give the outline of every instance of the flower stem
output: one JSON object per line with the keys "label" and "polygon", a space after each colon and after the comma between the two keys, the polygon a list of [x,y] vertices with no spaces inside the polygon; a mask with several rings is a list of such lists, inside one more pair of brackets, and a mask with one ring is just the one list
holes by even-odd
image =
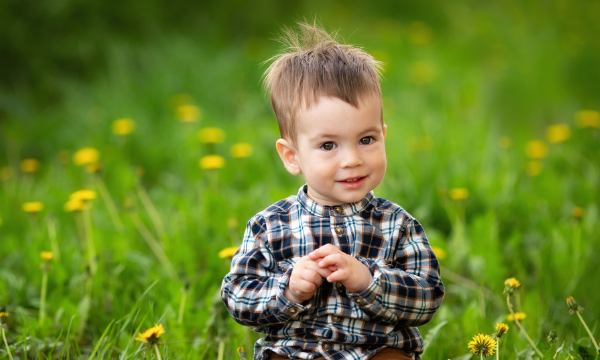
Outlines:
{"label": "flower stem", "polygon": [[497,343],[496,356],[496,360],[499,360],[500,343],[500,340],[498,337]]}
{"label": "flower stem", "polygon": [[181,324],[183,320],[183,317],[185,306],[187,295],[187,290],[183,289],[182,292],[183,293],[182,296],[179,309],[178,316],[178,323]]}
{"label": "flower stem", "polygon": [[40,326],[43,322],[45,318],[45,304],[47,288],[48,274],[48,270],[44,268],[42,270],[43,274],[42,279],[42,285],[40,298],[39,319]]}
{"label": "flower stem", "polygon": [[4,329],[1,324],[0,326],[0,330],[2,333],[2,335],[7,352],[10,360],[13,360],[13,358],[9,347],[6,338]]}
{"label": "flower stem", "polygon": [[512,314],[515,323],[525,337],[529,343],[539,356],[540,356],[543,360],[544,356],[541,352],[536,346],[525,330],[520,323],[516,317],[512,307],[512,305],[510,301],[510,295],[507,295],[507,305],[511,314]]}
{"label": "flower stem", "polygon": [[579,311],[576,311],[576,313],[587,332],[598,354],[599,352],[600,354],[600,349],[591,332],[583,319],[580,314]]}
{"label": "flower stem", "polygon": [[95,275],[97,269],[96,258],[96,252],[93,238],[92,229],[91,218],[90,213],[88,207],[82,211],[87,249],[88,251],[88,255],[90,266],[90,271],[92,275]]}
{"label": "flower stem", "polygon": [[97,177],[96,182],[97,186],[109,212],[112,221],[117,231],[122,232],[124,231],[124,227],[118,215],[118,212],[110,194],[103,181],[100,177]]}
{"label": "flower stem", "polygon": [[140,184],[137,189],[138,195],[141,201],[149,215],[156,231],[159,239],[163,239],[165,232],[163,224],[159,214],[158,213],[146,191],[142,185]]}
{"label": "flower stem", "polygon": [[158,360],[162,360],[157,344],[154,344],[153,347],[155,351],[156,355],[158,359]]}
{"label": "flower stem", "polygon": [[172,279],[177,279],[177,275],[171,263],[167,257],[159,242],[154,238],[148,229],[140,220],[137,214],[133,214],[132,219],[134,223],[141,235],[167,272]]}
{"label": "flower stem", "polygon": [[480,359],[483,360],[483,352],[481,352],[480,355]]}

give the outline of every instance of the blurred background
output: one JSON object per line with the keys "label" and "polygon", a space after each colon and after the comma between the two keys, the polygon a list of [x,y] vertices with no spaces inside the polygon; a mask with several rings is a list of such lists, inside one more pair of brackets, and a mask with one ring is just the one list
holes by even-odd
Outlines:
{"label": "blurred background", "polygon": [[[251,354],[256,335],[231,321],[215,294],[229,266],[227,255],[218,256],[219,250],[240,245],[246,220],[273,202],[295,193],[303,181],[284,172],[273,146],[279,135],[268,97],[261,89],[261,78],[270,58],[282,49],[275,39],[283,26],[294,27],[295,21],[315,19],[344,42],[360,46],[385,64],[382,80],[385,120],[388,125],[388,172],[376,194],[399,203],[422,223],[442,263],[448,294],[435,320],[421,329],[429,339],[426,358],[469,358],[466,342],[477,333],[492,333],[495,322],[506,321],[504,279],[515,276],[524,284],[515,306],[529,316],[525,326],[544,353],[583,358],[593,351],[592,341],[564,304],[566,296],[573,294],[584,308],[588,323],[598,337],[600,292],[596,272],[599,246],[600,122],[600,1],[374,1],[174,1],[61,1],[34,3],[12,0],[0,0],[0,300],[13,313],[8,334],[13,353],[21,356],[28,341],[37,354],[47,354],[52,341],[61,341],[60,356],[69,351],[89,355],[104,333],[112,340],[99,347],[106,354],[130,354],[131,333],[162,320],[167,329],[164,352],[200,358],[234,358],[238,345]],[[83,231],[83,222],[64,208],[70,194],[84,187],[99,192],[90,213],[91,231]],[[40,304],[39,252],[51,249],[55,254],[48,296],[48,322],[37,321]],[[528,358],[531,347],[515,327],[502,348],[507,357]],[[93,148],[99,153],[94,161],[78,161],[79,150]],[[66,335],[71,316],[79,316],[76,339]],[[23,203],[43,202],[43,210],[28,212]],[[97,259],[90,257],[89,233],[95,236]],[[106,328],[115,318],[126,324],[119,331]],[[551,329],[560,333],[558,342],[546,342]],[[179,308],[185,298],[185,321],[179,321]],[[95,306],[104,310],[96,316],[84,316]],[[89,274],[89,266],[97,261],[98,273]]]}

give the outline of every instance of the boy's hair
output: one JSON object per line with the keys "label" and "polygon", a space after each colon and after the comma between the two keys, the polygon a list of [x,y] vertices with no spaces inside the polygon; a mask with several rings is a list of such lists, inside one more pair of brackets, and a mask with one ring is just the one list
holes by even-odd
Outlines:
{"label": "boy's hair", "polygon": [[363,98],[370,95],[381,98],[379,78],[381,63],[360,48],[338,43],[333,35],[329,34],[316,24],[298,23],[301,31],[297,32],[285,27],[281,39],[287,50],[266,61],[273,61],[264,74],[264,86],[270,94],[271,101],[278,123],[282,138],[288,139],[295,143],[297,135],[296,116],[300,110],[309,108],[315,104],[320,96],[329,96],[336,97],[356,107]]}

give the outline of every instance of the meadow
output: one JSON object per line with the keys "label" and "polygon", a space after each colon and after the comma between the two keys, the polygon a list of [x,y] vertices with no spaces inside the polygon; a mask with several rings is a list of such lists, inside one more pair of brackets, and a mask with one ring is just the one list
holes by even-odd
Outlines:
{"label": "meadow", "polygon": [[[251,359],[257,333],[232,321],[218,293],[234,249],[240,244],[247,219],[274,202],[297,192],[303,181],[286,173],[273,146],[279,135],[268,97],[261,89],[262,63],[281,49],[273,39],[282,25],[293,26],[296,19],[318,17],[327,30],[337,30],[346,42],[359,45],[385,64],[382,82],[388,168],[385,179],[374,194],[395,201],[421,222],[440,261],[447,295],[433,321],[421,327],[426,345],[424,359],[479,359],[467,345],[477,334],[493,335],[498,322],[510,326],[498,343],[499,359],[598,359],[597,343],[600,338],[600,278],[596,272],[600,251],[600,44],[599,1],[472,2],[407,4],[383,1],[377,7],[360,2],[299,2],[283,17],[264,0],[254,19],[249,7],[222,9],[212,17],[203,15],[209,25],[163,26],[142,37],[110,36],[96,43],[100,55],[92,63],[85,47],[76,48],[83,62],[72,69],[79,76],[63,76],[71,67],[50,66],[54,58],[40,56],[31,78],[14,76],[0,87],[0,359]],[[159,323],[163,326],[156,346],[136,339]]]}

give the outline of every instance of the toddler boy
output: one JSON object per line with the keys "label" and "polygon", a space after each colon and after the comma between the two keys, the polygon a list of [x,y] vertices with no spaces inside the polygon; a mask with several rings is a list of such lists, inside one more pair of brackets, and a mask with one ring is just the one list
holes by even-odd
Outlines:
{"label": "toddler boy", "polygon": [[289,52],[277,56],[266,72],[265,80],[281,133],[276,148],[287,171],[294,175],[302,174],[306,182],[296,195],[280,201],[255,215],[247,224],[242,244],[232,260],[231,269],[222,282],[222,298],[234,320],[267,335],[256,342],[254,359],[419,359],[423,348],[422,337],[416,327],[430,321],[443,300],[444,292],[437,260],[419,223],[399,205],[375,196],[372,190],[382,181],[386,168],[385,137],[379,76],[379,63],[361,49],[336,42],[334,38],[318,27],[302,23],[299,35],[288,30],[285,34]]}

